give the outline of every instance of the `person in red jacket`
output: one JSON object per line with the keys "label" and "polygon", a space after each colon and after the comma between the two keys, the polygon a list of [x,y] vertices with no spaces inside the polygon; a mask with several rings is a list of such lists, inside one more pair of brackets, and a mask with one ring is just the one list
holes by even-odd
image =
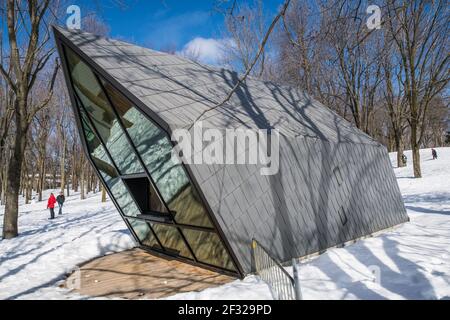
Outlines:
{"label": "person in red jacket", "polygon": [[50,211],[50,218],[51,220],[55,218],[54,209],[56,201],[56,199],[53,193],[51,193],[49,199],[48,198],[47,209],[51,210]]}

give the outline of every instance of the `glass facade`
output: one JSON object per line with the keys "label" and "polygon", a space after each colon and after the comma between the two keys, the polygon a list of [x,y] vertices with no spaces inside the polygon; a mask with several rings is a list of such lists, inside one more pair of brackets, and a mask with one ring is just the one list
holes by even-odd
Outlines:
{"label": "glass facade", "polygon": [[[76,101],[83,133],[91,160],[102,177],[111,196],[118,206],[142,246],[194,261],[198,263],[216,267],[230,271],[237,271],[224,245],[215,230],[203,203],[180,161],[172,158],[172,144],[168,135],[109,83],[93,72],[91,68],[73,51],[64,47],[73,93]],[[169,217],[165,222],[156,219],[157,215]]]}
{"label": "glass facade", "polygon": [[120,178],[112,163],[108,157],[106,151],[93,131],[87,119],[87,116],[80,107],[81,121],[91,159],[96,166],[103,178],[108,188],[121,208],[125,216],[134,217],[139,214],[139,210],[126,188],[123,182]]}
{"label": "glass facade", "polygon": [[174,160],[171,156],[172,146],[171,142],[166,134],[140,112],[124,97],[116,90],[104,80],[102,80],[106,92],[117,110],[122,121],[145,165],[168,207],[174,214],[177,223],[208,227],[212,226],[205,209],[193,188],[182,165],[178,159]]}
{"label": "glass facade", "polygon": [[67,56],[73,84],[76,94],[85,110],[89,115],[100,137],[105,144],[118,168],[121,174],[131,174],[144,172],[129,144],[107,99],[96,77],[89,67],[84,63],[76,55],[68,51]]}
{"label": "glass facade", "polygon": [[193,259],[192,255],[181,235],[179,231],[176,227],[162,224],[150,223],[153,229],[158,238],[161,242],[164,248],[169,249],[167,250],[173,251],[177,254],[181,256],[189,259]]}
{"label": "glass facade", "polygon": [[195,230],[189,229],[185,229],[182,231],[185,236],[187,240],[191,245],[195,255],[199,261],[226,269],[232,270],[233,266],[232,261],[228,258],[228,254],[219,237],[216,233],[206,232]]}
{"label": "glass facade", "polygon": [[127,219],[134,231],[136,235],[142,244],[148,247],[156,249],[162,249],[152,232],[148,224],[144,221],[133,219]]}

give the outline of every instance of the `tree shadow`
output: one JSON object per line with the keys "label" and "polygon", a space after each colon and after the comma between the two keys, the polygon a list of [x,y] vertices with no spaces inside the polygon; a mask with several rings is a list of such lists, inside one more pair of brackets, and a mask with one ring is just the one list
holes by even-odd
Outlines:
{"label": "tree shadow", "polygon": [[143,297],[149,299],[168,297],[175,294],[202,290],[231,282],[233,278],[181,263],[175,260],[161,258],[136,249],[122,252],[95,259],[81,266],[81,273],[70,276],[68,280],[70,283],[71,277],[76,276],[81,278],[80,288],[76,292],[93,297],[117,297],[129,299]]}
{"label": "tree shadow", "polygon": [[[7,271],[0,276],[0,281],[5,282],[7,280],[16,279],[26,273],[32,273],[36,270],[48,268],[49,272],[49,277],[43,277],[36,282],[43,282],[50,277],[55,267],[47,264],[51,264],[56,255],[64,257],[67,249],[71,251],[66,253],[70,256],[70,261],[77,255],[76,250],[83,250],[83,244],[90,235],[101,234],[119,222],[115,221],[108,222],[107,218],[115,209],[92,213],[92,212],[77,215],[71,212],[66,214],[64,218],[55,223],[49,222],[35,229],[21,234],[18,238],[14,239],[15,245],[7,248],[5,254],[0,258],[0,262],[3,267],[7,267]],[[59,264],[56,268],[59,275],[49,281],[35,285],[32,281],[28,289],[28,284],[20,282],[23,280],[18,280],[17,285],[23,284],[19,289],[24,290],[5,298],[8,299],[17,299],[41,289],[48,287],[54,287],[58,281],[63,280],[65,276],[65,270],[61,269],[63,265]],[[111,230],[115,234],[110,237],[111,242],[106,245],[100,245],[101,238],[98,238],[99,246],[99,254],[116,250],[121,246],[119,242],[124,233],[130,234],[128,230]],[[66,235],[63,231],[76,226],[80,227],[82,232],[75,234],[69,233]],[[54,238],[49,238],[47,233],[56,231],[58,229],[62,230],[62,233],[56,233]],[[99,219],[107,222],[101,225],[92,223]],[[82,251],[80,257],[82,257],[86,254]],[[67,261],[69,269],[71,262]],[[68,218],[68,214],[73,216]]]}
{"label": "tree shadow", "polygon": [[[265,226],[245,226],[239,229],[247,234],[238,236],[242,250],[233,244],[235,249],[249,252],[252,236],[258,239],[279,260],[286,261],[293,257],[321,251],[327,248],[408,220],[402,204],[398,187],[386,152],[377,142],[335,113],[298,90],[255,80],[250,77],[239,87],[227,103],[218,106],[240,79],[238,74],[224,69],[208,67],[179,58],[148,51],[139,55],[136,48],[129,50],[129,45],[123,44],[117,46],[102,42],[94,36],[80,35],[75,42],[81,47],[95,41],[93,60],[102,63],[111,78],[116,78],[113,83],[147,106],[151,113],[173,127],[187,127],[197,120],[203,121],[206,127],[263,129],[271,131],[278,128],[283,144],[280,148],[280,170],[267,178],[268,192],[264,195],[271,198],[270,217]],[[336,180],[335,168],[341,167],[344,182],[342,187]],[[221,190],[219,202],[226,196]],[[235,232],[230,223],[228,233]],[[249,214],[243,210],[242,215]]]}
{"label": "tree shadow", "polygon": [[406,205],[406,208],[409,210],[422,213],[439,214],[446,215],[450,215],[450,211],[439,210],[435,210],[427,208],[415,206],[410,206]]}

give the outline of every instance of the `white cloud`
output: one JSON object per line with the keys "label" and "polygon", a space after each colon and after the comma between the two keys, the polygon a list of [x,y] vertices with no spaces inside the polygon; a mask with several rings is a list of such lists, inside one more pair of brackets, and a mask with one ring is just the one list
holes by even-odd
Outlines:
{"label": "white cloud", "polygon": [[178,54],[185,57],[196,60],[203,63],[215,65],[223,64],[224,50],[225,46],[229,44],[231,40],[229,39],[221,39],[207,38],[197,37],[192,40],[188,42]]}

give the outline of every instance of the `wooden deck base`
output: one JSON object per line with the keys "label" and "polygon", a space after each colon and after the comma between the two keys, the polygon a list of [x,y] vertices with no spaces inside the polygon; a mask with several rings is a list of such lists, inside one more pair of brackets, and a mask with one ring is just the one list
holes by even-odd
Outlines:
{"label": "wooden deck base", "polygon": [[80,266],[80,272],[76,272],[69,276],[65,285],[83,295],[94,297],[104,297],[134,299],[153,299],[166,297],[183,292],[198,291],[217,286],[233,281],[234,278],[220,274],[174,260],[167,260],[138,249],[126,251],[98,258]]}

